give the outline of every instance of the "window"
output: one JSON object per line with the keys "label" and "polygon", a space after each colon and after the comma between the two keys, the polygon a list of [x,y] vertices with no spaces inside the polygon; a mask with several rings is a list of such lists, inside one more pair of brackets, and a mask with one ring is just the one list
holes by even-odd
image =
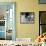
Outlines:
{"label": "window", "polygon": [[46,11],[40,11],[39,14],[39,24],[40,30],[39,31],[39,35],[45,33],[46,31]]}
{"label": "window", "polygon": [[23,24],[34,24],[34,14],[35,16],[34,12],[20,12],[20,23]]}
{"label": "window", "polygon": [[4,3],[0,3],[0,40],[15,40],[15,3],[14,3],[10,2],[12,3],[8,2],[10,3],[6,2],[2,2]]}

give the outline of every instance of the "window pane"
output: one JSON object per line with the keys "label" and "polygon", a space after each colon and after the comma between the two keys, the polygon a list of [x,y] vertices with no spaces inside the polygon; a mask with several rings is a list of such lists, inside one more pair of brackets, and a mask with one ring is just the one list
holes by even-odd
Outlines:
{"label": "window pane", "polygon": [[42,34],[42,25],[40,25],[40,34]]}
{"label": "window pane", "polygon": [[46,11],[40,11],[39,14],[40,19],[39,17],[40,26],[40,34],[44,33],[45,31],[46,33]]}
{"label": "window pane", "polygon": [[46,32],[46,25],[40,25],[41,27],[40,26],[40,30],[42,33]]}
{"label": "window pane", "polygon": [[0,40],[4,40],[5,38],[5,32],[0,32]]}
{"label": "window pane", "polygon": [[40,13],[40,24],[46,24],[46,11],[40,11],[39,15]]}
{"label": "window pane", "polygon": [[5,31],[5,26],[0,26],[0,31]]}

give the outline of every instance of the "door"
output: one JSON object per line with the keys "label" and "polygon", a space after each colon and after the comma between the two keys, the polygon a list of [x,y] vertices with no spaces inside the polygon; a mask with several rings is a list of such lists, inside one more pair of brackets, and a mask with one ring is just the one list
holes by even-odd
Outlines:
{"label": "door", "polygon": [[46,11],[40,11],[39,14],[39,35],[45,33],[46,31]]}
{"label": "door", "polygon": [[[13,2],[8,2],[10,3],[6,2],[2,2],[4,3],[0,3],[0,13],[1,13],[3,12],[3,14],[1,14],[0,14],[0,17],[2,15],[2,19],[0,18],[0,20],[3,20],[4,21],[5,19],[5,28],[3,29],[5,29],[3,33],[0,34],[0,35],[4,37],[5,36],[5,40],[15,40],[15,28],[16,30],[15,23],[15,3]],[[1,24],[0,23],[0,25],[1,25]],[[3,35],[4,33],[4,36]],[[3,39],[2,38],[2,40],[3,40]],[[2,11],[2,12],[1,12],[1,11]]]}

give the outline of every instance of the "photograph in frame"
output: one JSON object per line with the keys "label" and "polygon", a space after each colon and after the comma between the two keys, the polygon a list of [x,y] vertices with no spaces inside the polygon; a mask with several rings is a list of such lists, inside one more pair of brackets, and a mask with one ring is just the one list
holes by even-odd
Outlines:
{"label": "photograph in frame", "polygon": [[34,12],[20,12],[20,23],[23,24],[33,24],[34,22],[34,15],[35,17]]}

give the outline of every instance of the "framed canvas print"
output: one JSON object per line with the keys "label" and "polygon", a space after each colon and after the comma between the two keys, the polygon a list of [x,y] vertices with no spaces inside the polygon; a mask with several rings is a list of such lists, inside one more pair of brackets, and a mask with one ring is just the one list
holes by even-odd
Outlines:
{"label": "framed canvas print", "polygon": [[16,29],[15,24],[15,12],[16,8],[15,10],[16,6],[15,4],[17,3],[13,2],[0,2],[0,40],[15,40],[15,27]]}
{"label": "framed canvas print", "polygon": [[34,12],[20,12],[20,23],[23,24],[33,24],[34,22]]}
{"label": "framed canvas print", "polygon": [[39,3],[42,4],[46,4],[46,0],[39,0]]}
{"label": "framed canvas print", "polygon": [[39,35],[45,33],[46,33],[46,11],[39,11]]}

